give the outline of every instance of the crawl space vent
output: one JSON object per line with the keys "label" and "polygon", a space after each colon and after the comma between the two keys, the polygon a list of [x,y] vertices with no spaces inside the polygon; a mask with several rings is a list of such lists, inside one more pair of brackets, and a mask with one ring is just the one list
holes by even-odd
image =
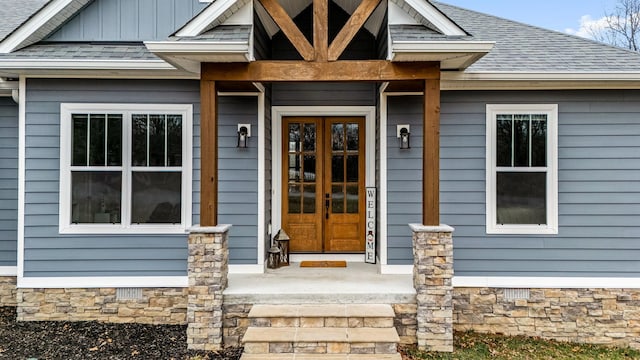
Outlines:
{"label": "crawl space vent", "polygon": [[116,296],[117,300],[138,300],[142,299],[142,289],[140,288],[117,288],[116,291]]}
{"label": "crawl space vent", "polygon": [[518,289],[512,288],[508,288],[510,289],[504,289],[504,299],[507,300],[518,300],[523,299],[528,300],[530,297],[530,289],[526,288]]}

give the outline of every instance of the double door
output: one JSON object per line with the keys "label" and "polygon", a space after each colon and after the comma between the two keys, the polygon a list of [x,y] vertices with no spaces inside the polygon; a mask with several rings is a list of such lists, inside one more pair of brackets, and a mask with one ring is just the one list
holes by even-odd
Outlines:
{"label": "double door", "polygon": [[283,173],[282,226],[290,237],[290,247],[292,252],[307,253],[337,252],[342,253],[364,253],[365,239],[364,208],[365,204],[365,143],[364,117],[284,117],[283,122],[283,144],[282,155]]}

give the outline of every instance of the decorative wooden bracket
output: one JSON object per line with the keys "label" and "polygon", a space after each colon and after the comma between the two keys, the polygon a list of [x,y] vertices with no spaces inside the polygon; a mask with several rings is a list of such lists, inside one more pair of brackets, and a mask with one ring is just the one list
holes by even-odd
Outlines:
{"label": "decorative wooden bracket", "polygon": [[350,17],[344,26],[333,41],[329,47],[328,42],[328,0],[313,0],[313,47],[291,18],[282,7],[277,0],[258,0],[296,49],[305,61],[323,62],[332,61],[336,61],[341,55],[357,33],[361,29],[382,0],[363,0]]}
{"label": "decorative wooden bracket", "polygon": [[350,17],[345,25],[332,42],[328,50],[328,61],[336,61],[357,33],[362,27],[377,7],[381,0],[363,0],[358,7]]}
{"label": "decorative wooden bracket", "polygon": [[277,1],[278,0],[258,0],[262,5],[274,21],[280,28],[306,62],[307,61],[313,61],[315,53],[314,49],[291,18]]}

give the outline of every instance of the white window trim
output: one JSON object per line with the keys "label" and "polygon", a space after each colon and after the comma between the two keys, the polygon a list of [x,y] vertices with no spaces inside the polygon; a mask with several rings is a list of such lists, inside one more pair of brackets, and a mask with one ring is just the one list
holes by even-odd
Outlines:
{"label": "white window trim", "polygon": [[[60,145],[60,188],[59,211],[59,234],[182,234],[187,233],[192,224],[192,147],[193,105],[189,104],[106,104],[62,103],[60,109],[61,118]],[[180,225],[166,224],[129,224],[130,188],[130,173],[137,169],[129,167],[130,159],[131,124],[129,115],[133,112],[140,112],[161,114],[166,113],[179,113],[183,115],[183,121],[182,144],[183,148],[181,221]],[[123,114],[122,160],[123,178],[123,184],[128,184],[122,188],[122,224],[71,224],[71,217],[71,135],[72,129],[71,114],[79,112],[110,112]]]}
{"label": "white window trim", "polygon": [[[486,104],[486,230],[487,234],[558,234],[558,142],[557,138],[558,104]],[[544,114],[548,115],[547,122],[547,193],[546,199],[547,209],[547,225],[497,225],[496,196],[496,150],[495,141],[497,128],[496,115],[505,112],[512,114]],[[525,167],[522,171],[530,171]]]}

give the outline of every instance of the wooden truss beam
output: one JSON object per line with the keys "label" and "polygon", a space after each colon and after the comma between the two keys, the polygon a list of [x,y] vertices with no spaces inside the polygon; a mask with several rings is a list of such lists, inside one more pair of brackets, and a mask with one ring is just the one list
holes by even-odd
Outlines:
{"label": "wooden truss beam", "polygon": [[344,26],[332,42],[328,50],[328,61],[336,61],[340,56],[357,33],[362,27],[377,7],[381,0],[363,0],[358,7],[350,17]]}
{"label": "wooden truss beam", "polygon": [[320,62],[326,62],[328,58],[328,0],[313,0],[314,25],[313,29],[314,39],[315,61]]}
{"label": "wooden truss beam", "polygon": [[218,81],[282,82],[318,81],[331,82],[354,81],[398,81],[436,79],[440,79],[440,72],[438,63],[428,62],[418,62],[396,63],[384,60],[355,60],[352,61],[316,62],[294,61],[256,61],[248,63],[209,63],[203,64],[201,76],[201,80]]}
{"label": "wooden truss beam", "polygon": [[315,56],[315,51],[313,46],[308,41],[291,18],[277,0],[258,0],[278,26],[300,54],[305,61],[312,61]]}

